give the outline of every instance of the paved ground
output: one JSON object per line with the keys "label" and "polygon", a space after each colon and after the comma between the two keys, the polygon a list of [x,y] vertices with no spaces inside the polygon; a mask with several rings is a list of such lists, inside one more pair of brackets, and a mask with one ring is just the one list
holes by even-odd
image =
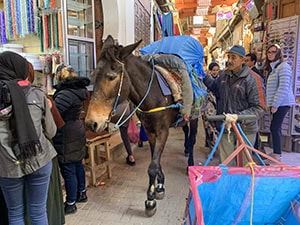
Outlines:
{"label": "paved ground", "polygon": [[78,204],[78,213],[66,216],[66,220],[68,225],[127,225],[178,225],[183,224],[184,211],[186,203],[186,199],[189,189],[189,185],[188,178],[186,174],[186,158],[184,157],[182,145],[183,139],[183,133],[181,129],[171,129],[171,134],[167,146],[163,155],[162,164],[166,180],[166,191],[165,198],[157,202],[157,213],[152,217],[147,217],[144,212],[144,202],[146,199],[146,193],[148,181],[147,169],[150,157],[150,151],[146,142],[143,148],[135,147],[136,166],[132,167],[125,164],[125,150],[119,151],[120,155],[115,161],[111,179],[104,179],[106,185],[97,187],[89,187],[88,192],[89,202]]}
{"label": "paved ground", "polygon": [[[88,187],[88,192],[89,202],[78,204],[78,213],[66,216],[66,224],[69,225],[162,225],[182,225],[184,221],[184,212],[186,204],[186,198],[189,191],[189,182],[186,173],[186,159],[183,154],[183,133],[180,128],[170,130],[170,136],[165,149],[162,160],[162,164],[165,175],[166,194],[164,199],[157,202],[157,213],[152,217],[147,217],[144,212],[144,202],[146,199],[146,193],[148,181],[147,169],[150,158],[150,154],[147,143],[143,148],[134,147],[134,151],[136,158],[136,166],[132,167],[128,166],[125,162],[125,149],[116,150],[119,156],[115,158],[112,179],[102,178],[106,185],[97,187]],[[203,141],[203,131],[200,123],[200,131],[198,137],[195,153],[196,164],[204,163],[206,154],[199,150]],[[285,153],[283,155],[283,162],[289,165],[300,165],[300,153]],[[121,142],[117,135],[112,142]]]}

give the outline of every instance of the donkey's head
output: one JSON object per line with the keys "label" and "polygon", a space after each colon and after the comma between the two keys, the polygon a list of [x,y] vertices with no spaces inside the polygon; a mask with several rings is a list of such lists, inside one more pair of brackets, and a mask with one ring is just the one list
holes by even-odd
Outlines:
{"label": "donkey's head", "polygon": [[93,90],[93,94],[90,101],[85,121],[87,127],[94,132],[100,132],[105,129],[109,120],[116,101],[121,102],[128,98],[129,88],[128,79],[126,71],[126,61],[134,49],[139,45],[141,41],[124,47],[114,43],[114,40],[110,34],[104,42],[96,67],[91,76],[91,79],[94,86]]}

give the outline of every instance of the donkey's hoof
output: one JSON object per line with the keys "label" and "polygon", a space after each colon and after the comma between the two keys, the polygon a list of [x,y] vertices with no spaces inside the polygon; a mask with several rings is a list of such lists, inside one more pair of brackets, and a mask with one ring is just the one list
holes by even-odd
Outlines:
{"label": "donkey's hoof", "polygon": [[145,212],[148,217],[152,217],[156,212],[156,201],[154,200],[146,200],[145,203]]}
{"label": "donkey's hoof", "polygon": [[165,194],[165,189],[163,188],[156,188],[155,193],[155,199],[160,200],[164,198]]}
{"label": "donkey's hoof", "polygon": [[164,198],[165,194],[165,192],[156,192],[155,195],[155,199],[160,200],[162,200]]}

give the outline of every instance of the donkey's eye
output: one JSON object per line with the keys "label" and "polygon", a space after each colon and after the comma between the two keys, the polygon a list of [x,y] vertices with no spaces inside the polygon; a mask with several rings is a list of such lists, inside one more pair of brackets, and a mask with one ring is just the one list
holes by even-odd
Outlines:
{"label": "donkey's eye", "polygon": [[107,78],[108,81],[113,81],[117,76],[114,74],[107,74],[106,78]]}
{"label": "donkey's eye", "polygon": [[116,78],[111,76],[107,78],[110,80],[108,81],[112,81]]}

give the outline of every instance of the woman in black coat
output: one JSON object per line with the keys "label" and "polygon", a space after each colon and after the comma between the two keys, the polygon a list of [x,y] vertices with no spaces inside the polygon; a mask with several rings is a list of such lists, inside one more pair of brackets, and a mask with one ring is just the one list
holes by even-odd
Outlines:
{"label": "woman in black coat", "polygon": [[84,125],[80,119],[80,116],[83,109],[83,101],[88,98],[88,91],[86,87],[88,86],[90,82],[88,78],[82,77],[78,77],[73,68],[69,66],[62,65],[57,68],[56,78],[58,83],[55,87],[56,90],[53,96],[54,101],[65,123],[65,124],[62,128],[58,129],[57,133],[53,140],[54,145],[58,153],[58,157],[62,176],[64,180],[66,192],[65,214],[75,213],[77,211],[76,202],[86,202],[87,200],[86,192],[85,173],[82,161],[85,155],[85,150],[86,138]]}

